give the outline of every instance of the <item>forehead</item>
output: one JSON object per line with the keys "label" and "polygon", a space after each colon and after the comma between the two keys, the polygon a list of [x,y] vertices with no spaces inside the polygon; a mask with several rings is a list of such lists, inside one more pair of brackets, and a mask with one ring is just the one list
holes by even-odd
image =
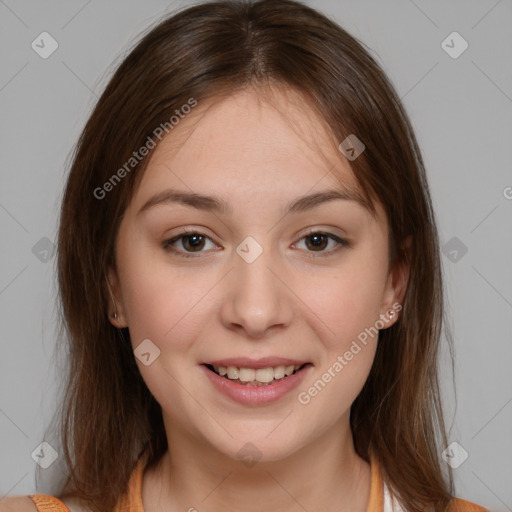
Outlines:
{"label": "forehead", "polygon": [[153,151],[135,196],[135,203],[142,203],[145,197],[170,185],[198,193],[229,197],[239,196],[247,200],[253,198],[294,197],[318,190],[343,187],[363,196],[348,161],[338,150],[338,144],[329,126],[298,92],[292,89],[268,88],[248,88],[229,95],[217,96],[201,102],[172,129]]}

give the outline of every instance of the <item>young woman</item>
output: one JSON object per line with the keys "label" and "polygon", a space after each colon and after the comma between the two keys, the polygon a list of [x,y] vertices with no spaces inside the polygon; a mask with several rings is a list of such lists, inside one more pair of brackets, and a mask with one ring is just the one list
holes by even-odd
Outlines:
{"label": "young woman", "polygon": [[442,280],[437,233],[421,154],[405,110],[383,71],[357,40],[318,12],[292,0],[214,2],[191,7],[159,23],[131,51],[108,84],[80,137],[63,199],[58,246],[58,271],[63,319],[69,345],[70,371],[62,418],[63,450],[71,477],[57,498],[38,494],[5,501],[18,510],[167,512],[238,510],[250,511],[451,512],[484,511],[482,507],[454,497],[450,469],[439,457],[447,442],[438,387],[437,359],[443,320]]}

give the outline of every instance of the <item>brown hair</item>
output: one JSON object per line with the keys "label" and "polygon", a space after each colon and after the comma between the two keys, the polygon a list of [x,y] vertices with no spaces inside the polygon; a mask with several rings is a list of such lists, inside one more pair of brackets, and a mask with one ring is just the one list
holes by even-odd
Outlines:
{"label": "brown hair", "polygon": [[[439,442],[447,446],[438,383],[438,352],[443,322],[443,292],[437,232],[422,157],[407,114],[384,72],[364,46],[347,32],[315,10],[293,0],[264,0],[255,2],[223,1],[196,5],[167,18],[146,33],[119,66],[96,105],[77,144],[62,203],[57,260],[61,302],[62,330],[66,334],[70,359],[69,374],[62,410],[61,435],[70,476],[65,495],[85,499],[93,511],[111,511],[125,488],[137,457],[147,449],[149,465],[157,462],[168,448],[160,407],[147,388],[135,363],[128,330],[113,328],[107,316],[109,298],[105,275],[110,264],[115,268],[114,243],[120,221],[146,166],[146,158],[125,173],[105,198],[93,192],[104,185],[148,140],[155,140],[154,128],[167,123],[175,111],[194,98],[197,102],[252,85],[281,84],[301,92],[329,125],[338,142],[355,133],[367,149],[350,165],[366,197],[383,205],[389,222],[391,264],[410,262],[409,279],[399,320],[389,328],[381,331],[374,363],[364,387],[351,408],[351,425],[356,450],[367,462],[373,456],[382,469],[384,479],[407,512],[448,511],[453,491],[452,474],[441,466]],[[409,256],[402,244],[410,235],[413,249]]]}

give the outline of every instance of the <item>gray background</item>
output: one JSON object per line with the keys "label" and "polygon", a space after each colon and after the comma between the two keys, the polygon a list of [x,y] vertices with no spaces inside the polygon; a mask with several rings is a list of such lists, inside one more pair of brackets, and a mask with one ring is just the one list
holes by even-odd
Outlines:
{"label": "gray background", "polygon": [[[457,495],[499,511],[512,510],[512,243],[512,0],[434,1],[421,0],[365,1],[316,0],[307,3],[325,12],[370,47],[390,77],[410,114],[426,163],[444,251],[443,263],[456,349],[457,409],[448,393],[448,424],[453,417],[449,440],[458,442],[470,455],[455,471]],[[59,372],[54,354],[56,317],[54,260],[50,246],[56,239],[59,204],[71,150],[92,107],[130,41],[166,13],[189,2],[139,1],[56,1],[0,0],[0,230],[1,234],[0,299],[0,496],[50,491],[61,459],[41,474],[41,485],[36,489],[36,464],[30,455],[44,439],[57,403]],[[440,44],[452,31],[458,31],[470,46],[458,59],[450,57]],[[60,44],[51,56],[43,60],[30,45],[45,30]],[[450,377],[443,384],[449,394]]]}

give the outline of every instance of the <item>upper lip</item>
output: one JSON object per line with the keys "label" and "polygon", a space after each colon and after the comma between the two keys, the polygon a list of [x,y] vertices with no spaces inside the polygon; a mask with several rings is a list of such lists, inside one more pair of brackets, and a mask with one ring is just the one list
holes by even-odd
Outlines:
{"label": "upper lip", "polygon": [[291,366],[289,365],[300,366],[305,364],[309,361],[288,358],[276,357],[265,357],[257,359],[253,359],[246,357],[239,357],[237,358],[230,358],[205,362],[206,365],[229,367],[230,366],[241,368],[248,368],[257,369],[281,366]]}

